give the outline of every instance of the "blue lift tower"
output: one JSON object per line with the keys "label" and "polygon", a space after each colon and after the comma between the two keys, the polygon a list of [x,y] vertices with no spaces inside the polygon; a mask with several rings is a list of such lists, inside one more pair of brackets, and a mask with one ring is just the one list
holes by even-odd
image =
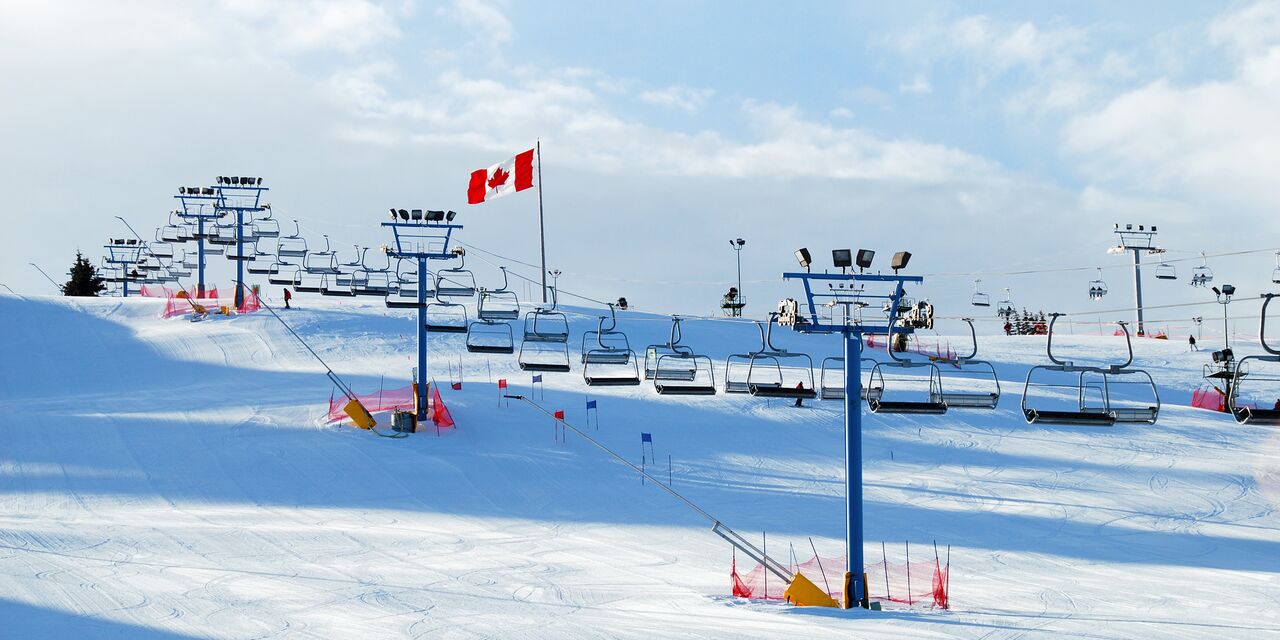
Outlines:
{"label": "blue lift tower", "polygon": [[460,256],[461,249],[455,251],[450,249],[452,231],[463,229],[462,225],[453,224],[456,213],[452,211],[391,209],[392,221],[382,223],[383,227],[391,228],[395,245],[385,250],[390,257],[415,260],[417,264],[417,300],[415,306],[417,310],[418,362],[416,373],[417,412],[416,418],[419,425],[428,420],[427,361],[427,278],[429,272],[427,266],[429,260],[447,260]]}
{"label": "blue lift tower", "polygon": [[[847,608],[854,605],[869,606],[864,569],[863,539],[862,456],[862,421],[861,356],[864,334],[885,334],[891,341],[894,334],[912,334],[914,328],[897,320],[905,283],[923,283],[923,277],[897,275],[898,270],[905,267],[910,258],[909,252],[895,254],[892,265],[894,275],[866,274],[861,271],[870,267],[874,251],[860,250],[857,259],[858,273],[845,273],[853,264],[851,252],[847,250],[833,250],[835,266],[841,268],[841,273],[813,273],[809,271],[811,260],[808,249],[799,249],[795,255],[806,272],[788,272],[783,274],[784,281],[799,280],[804,286],[805,306],[803,310],[794,298],[780,302],[779,323],[804,333],[841,334],[844,338],[846,494],[846,571],[842,605]],[[850,313],[851,306],[860,309],[868,304],[866,300],[884,300],[888,317],[883,325],[862,324],[860,313]],[[868,286],[876,290],[869,293]]]}
{"label": "blue lift tower", "polygon": [[122,275],[121,283],[122,287],[122,297],[128,297],[130,276],[131,269],[136,269],[140,258],[143,247],[140,240],[134,239],[112,239],[104,247],[107,251],[106,262],[119,270]]}
{"label": "blue lift tower", "polygon": [[[245,262],[255,260],[256,237],[245,238],[247,213],[250,219],[266,210],[262,202],[262,194],[269,189],[262,186],[262,177],[218,176],[214,188],[217,197],[214,202],[214,208],[218,217],[228,214],[235,214],[235,249],[226,251],[226,257],[236,263],[236,277],[234,305],[237,309],[243,307]],[[245,241],[253,242],[255,246],[246,252]]]}
{"label": "blue lift tower", "polygon": [[197,282],[196,297],[203,297],[206,289],[205,280],[207,225],[217,221],[219,214],[215,207],[219,198],[215,189],[208,187],[179,187],[177,196],[173,196],[181,202],[182,209],[174,212],[188,224],[195,224],[188,238],[197,242]]}

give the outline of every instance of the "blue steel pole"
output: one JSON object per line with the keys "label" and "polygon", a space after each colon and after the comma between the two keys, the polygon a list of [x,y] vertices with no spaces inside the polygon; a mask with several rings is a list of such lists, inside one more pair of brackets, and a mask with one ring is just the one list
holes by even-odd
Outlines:
{"label": "blue steel pole", "polygon": [[198,275],[197,298],[203,298],[205,290],[205,233],[204,218],[202,215],[197,218],[198,222]]}
{"label": "blue steel pole", "polygon": [[234,304],[237,309],[243,307],[243,289],[244,265],[245,259],[243,237],[243,209],[237,209],[237,260],[235,261],[237,265],[237,276]]}
{"label": "blue steel pole", "polygon": [[129,272],[130,266],[127,262],[123,267],[125,271],[124,276],[122,293],[122,297],[127,298],[129,294],[128,281],[129,283]]}
{"label": "blue steel pole", "polygon": [[422,256],[418,256],[418,319],[417,323],[418,335],[418,400],[418,412],[417,419],[420,425],[427,419],[427,379],[426,375],[427,353],[427,340],[425,328],[426,322],[426,295],[427,259]]}
{"label": "blue steel pole", "polygon": [[866,586],[863,582],[864,559],[863,554],[862,438],[861,427],[862,418],[860,373],[861,365],[862,337],[859,331],[847,331],[843,333],[844,341],[845,377],[846,503],[847,528],[846,539],[846,571],[852,574],[853,586],[850,605],[862,601]]}

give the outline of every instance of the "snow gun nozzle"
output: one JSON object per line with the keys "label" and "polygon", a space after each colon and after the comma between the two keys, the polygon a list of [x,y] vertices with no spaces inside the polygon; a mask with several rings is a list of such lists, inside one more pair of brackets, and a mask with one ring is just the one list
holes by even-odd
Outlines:
{"label": "snow gun nozzle", "polygon": [[525,396],[521,395],[514,395],[504,394],[503,398],[512,399],[523,400]]}

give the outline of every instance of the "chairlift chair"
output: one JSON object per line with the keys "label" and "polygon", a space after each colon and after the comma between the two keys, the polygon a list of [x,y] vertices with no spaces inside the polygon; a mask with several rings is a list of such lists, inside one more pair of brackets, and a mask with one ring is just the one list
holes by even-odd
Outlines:
{"label": "chairlift chair", "polygon": [[1280,284],[1280,251],[1277,251],[1275,255],[1276,255],[1276,268],[1272,272],[1271,279],[1273,283]]}
{"label": "chairlift chair", "polygon": [[[1049,324],[1046,351],[1052,365],[1038,365],[1028,370],[1021,406],[1024,416],[1028,423],[1039,423],[1110,426],[1116,423],[1155,423],[1159,415],[1160,405],[1158,391],[1149,373],[1140,369],[1131,368],[1133,357],[1131,337],[1125,322],[1118,323],[1124,333],[1128,355],[1125,363],[1100,366],[1076,365],[1072,362],[1058,359],[1052,352],[1053,328],[1060,313],[1053,313]],[[1040,389],[1065,389],[1071,391],[1066,397],[1075,396],[1073,405],[1066,409],[1046,409],[1031,407],[1028,401],[1033,387]],[[1147,392],[1149,400],[1134,402],[1118,396],[1119,385],[1137,386]],[[1034,380],[1039,371],[1070,375],[1067,381],[1055,383]],[[1137,376],[1137,380],[1124,380],[1121,376]]]}
{"label": "chairlift chair", "polygon": [[459,250],[458,256],[461,262],[458,267],[438,270],[436,276],[436,291],[438,297],[451,298],[470,298],[476,295],[476,284],[473,272],[465,268],[465,254]]}
{"label": "chairlift chair", "polygon": [[298,266],[276,261],[271,263],[267,270],[269,284],[289,286],[295,284],[295,272],[298,268]]}
{"label": "chairlift chair", "polygon": [[322,274],[322,280],[320,291],[322,295],[327,296],[354,297],[356,293],[354,286],[350,278],[348,278],[345,284],[338,282],[339,274],[335,273],[326,273]]}
{"label": "chairlift chair", "polygon": [[[630,386],[639,385],[641,381],[636,354],[631,348],[626,334],[617,329],[615,304],[609,303],[610,316],[599,316],[597,329],[584,332],[582,341],[581,358],[584,382],[589,386]],[[607,329],[605,325],[606,320],[610,322]]]}
{"label": "chairlift chair", "polygon": [[391,281],[391,275],[386,271],[370,270],[363,270],[355,275],[352,282],[356,295],[361,296],[387,296],[392,292]]}
{"label": "chairlift chair", "polygon": [[974,292],[971,297],[971,305],[977,307],[990,307],[990,299],[989,295],[981,291],[980,288],[981,280],[974,280]]}
{"label": "chairlift chair", "polygon": [[1102,300],[1104,296],[1108,293],[1108,289],[1102,277],[1102,271],[1100,267],[1098,270],[1098,278],[1089,282],[1089,299],[1096,301]]}
{"label": "chairlift chair", "polygon": [[[169,259],[173,258],[174,253],[172,245],[166,242],[160,241],[155,241],[157,242],[148,243],[147,250],[155,257],[163,259]],[[159,234],[157,231],[157,237]]]}
{"label": "chairlift chair", "polygon": [[271,275],[276,258],[275,254],[262,251],[255,241],[253,257],[245,269],[251,274],[258,275]]}
{"label": "chairlift chair", "polygon": [[183,236],[184,229],[182,223],[174,221],[175,213],[170,212],[169,223],[159,229],[157,235],[157,240],[162,242],[173,243],[181,243],[187,241]]}
{"label": "chairlift chair", "polygon": [[[351,262],[338,262],[336,266],[337,270],[337,274],[336,281],[339,286],[348,286],[353,284],[356,275],[363,267],[364,257],[368,250],[368,247],[362,247],[353,244],[355,257]],[[335,251],[335,261],[337,256]]]}
{"label": "chairlift chair", "polygon": [[552,372],[570,372],[570,363],[568,347],[569,331],[567,317],[564,313],[557,310],[557,292],[554,286],[549,289],[552,296],[552,303],[550,307],[537,307],[525,314],[521,344],[517,360],[520,368],[527,371]]}
{"label": "chairlift chair", "polygon": [[1155,268],[1155,278],[1162,280],[1177,280],[1177,274],[1175,265],[1163,261]]}
{"label": "chairlift chair", "polygon": [[[1264,300],[1261,313],[1259,336],[1260,343],[1267,355],[1252,355],[1244,357],[1237,363],[1235,381],[1228,399],[1227,406],[1238,423],[1243,424],[1274,425],[1280,424],[1280,375],[1271,368],[1255,372],[1252,366],[1257,363],[1264,363],[1280,365],[1280,348],[1271,346],[1266,339],[1265,327],[1267,310],[1276,294],[1269,293],[1262,296]],[[1261,382],[1268,383],[1272,393],[1262,397],[1267,401],[1277,397],[1276,404],[1269,406],[1253,406],[1245,404],[1240,398],[1240,388],[1247,379],[1252,381],[1244,386],[1251,387]]]}
{"label": "chairlift chair", "polygon": [[439,290],[437,288],[434,302],[426,304],[426,316],[425,325],[426,331],[436,333],[468,333],[468,317],[464,305],[441,299]]}
{"label": "chairlift chair", "polygon": [[308,271],[304,268],[300,267],[295,269],[294,276],[293,288],[296,292],[309,293],[320,293],[324,283],[324,278],[326,274]]}
{"label": "chairlift chair", "polygon": [[482,320],[494,320],[501,321],[518,319],[520,314],[520,307],[518,298],[515,292],[509,290],[508,276],[506,266],[501,266],[504,281],[502,287],[498,289],[481,289],[477,309],[477,316]]}
{"label": "chairlift chair", "polygon": [[321,251],[312,251],[306,254],[303,258],[303,267],[306,272],[314,274],[335,274],[339,273],[339,268],[336,253],[331,249],[327,235],[325,235],[325,249]]}
{"label": "chairlift chair", "polygon": [[[843,400],[846,393],[844,358],[840,356],[824,358],[820,366],[819,391],[818,399],[823,400]],[[864,357],[860,359],[863,378],[867,378],[877,362],[871,358]],[[861,386],[861,396],[864,401],[867,396],[870,381],[863,379]]]}
{"label": "chairlift chair", "polygon": [[206,242],[210,244],[225,247],[237,244],[237,234],[236,225],[233,223],[224,224],[220,223],[215,223],[212,228],[206,226]]}
{"label": "chairlift chair", "polygon": [[[418,296],[419,277],[416,260],[402,258],[398,260],[395,278],[390,282],[390,289],[387,293],[385,299],[386,306],[392,308],[415,308],[419,307]],[[434,287],[428,286],[425,292],[425,299],[436,298]],[[435,283],[429,271],[425,275],[425,281],[428,285]]]}
{"label": "chairlift chair", "polygon": [[[994,366],[989,362],[976,359],[977,351],[976,332],[972,318],[963,318],[970,330],[972,342],[972,349],[969,355],[957,357],[951,364],[955,365],[954,371],[950,369],[944,379],[945,385],[941,395],[948,408],[963,409],[996,409],[1001,395],[1000,384]],[[956,383],[962,380],[973,384],[962,389]]]}
{"label": "chairlift chair", "polygon": [[1192,271],[1190,282],[1191,286],[1196,287],[1203,287],[1207,286],[1213,281],[1214,277],[1212,270],[1208,267],[1206,254],[1202,252],[1202,265],[1195,267]]}
{"label": "chairlift chair", "polygon": [[467,328],[467,334],[465,342],[467,351],[473,353],[500,354],[511,354],[515,353],[514,335],[510,323],[481,318],[470,323]]}
{"label": "chairlift chair", "polygon": [[[890,330],[886,344],[886,352],[891,360],[884,362],[877,362],[872,369],[865,396],[869,409],[874,413],[911,414],[946,414],[948,407],[943,397],[941,372],[933,362],[913,360],[897,356],[894,351],[895,318],[891,316],[889,325]],[[921,368],[928,376],[924,377],[909,372]],[[919,397],[921,382],[925,385],[924,396]],[[908,399],[900,399],[904,394]]]}
{"label": "chairlift chair", "polygon": [[252,223],[255,237],[263,238],[276,238],[280,236],[280,229],[279,222],[268,214],[267,217],[255,219]]}
{"label": "chairlift chair", "polygon": [[242,244],[237,244],[227,247],[225,253],[225,257],[229,260],[251,262],[256,261],[258,252],[257,249],[256,240],[251,241],[246,239]]}
{"label": "chairlift chair", "polygon": [[651,345],[646,348],[644,371],[646,379],[653,379],[656,393],[668,395],[713,395],[717,392],[714,376],[714,365],[708,356],[696,354],[690,347],[681,344],[682,334],[680,327],[681,317],[672,316],[673,322],[668,342],[664,345]]}
{"label": "chairlift chair", "polygon": [[[759,350],[741,354],[732,354],[726,358],[725,377],[725,393],[749,393],[754,396],[767,397],[811,399],[818,397],[814,382],[812,358],[805,353],[776,348],[771,342],[772,329],[778,319],[778,313],[772,312],[767,323],[756,321],[762,345]],[[783,362],[803,362],[805,366],[784,366]],[[734,360],[738,362],[738,375],[735,379]],[[741,371],[743,363],[746,369],[745,376]]]}
{"label": "chairlift chair", "polygon": [[998,315],[1007,315],[1016,313],[1015,303],[1012,299],[1011,290],[1008,286],[1003,289],[1005,293],[1003,297],[998,303]]}
{"label": "chairlift chair", "polygon": [[285,258],[305,258],[308,253],[308,246],[305,238],[301,237],[300,232],[300,227],[297,220],[294,220],[295,226],[295,233],[287,236],[278,237],[276,254],[282,263],[291,264],[298,264],[302,261],[293,261],[285,260]]}

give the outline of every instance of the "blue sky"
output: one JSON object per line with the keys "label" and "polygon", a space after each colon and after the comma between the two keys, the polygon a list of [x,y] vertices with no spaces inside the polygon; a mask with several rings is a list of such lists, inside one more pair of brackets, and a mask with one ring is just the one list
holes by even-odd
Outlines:
{"label": "blue sky", "polygon": [[[234,173],[266,176],[280,218],[299,218],[309,238],[328,233],[336,245],[384,243],[376,224],[387,206],[447,207],[462,211],[471,243],[524,261],[536,258],[535,198],[523,193],[476,208],[463,204],[466,175],[543,140],[550,260],[565,273],[563,288],[604,300],[624,295],[646,310],[706,313],[733,276],[727,238],[745,236],[744,273],[757,315],[791,292],[777,278],[798,245],[822,255],[841,246],[914,251],[913,269],[930,274],[980,273],[989,291],[1011,286],[1020,303],[1048,310],[1085,311],[1088,271],[1012,276],[1007,271],[1039,267],[1102,267],[1113,294],[1102,306],[1122,309],[1131,295],[1123,259],[1106,254],[1112,222],[1157,222],[1170,259],[1280,246],[1276,169],[1280,160],[1280,8],[1271,3],[778,3],[376,2],[369,0],[208,1],[189,3],[129,0],[117,3],[47,2],[0,6],[0,206],[10,226],[0,254],[0,282],[29,293],[46,287],[27,261],[61,272],[77,246],[94,255],[103,238],[123,232],[113,215],[124,215],[141,228],[162,224],[175,187]],[[1251,296],[1268,288],[1275,257],[1266,252],[1210,261]],[[937,275],[922,290],[949,315],[961,315],[975,276]],[[1204,301],[1207,293],[1181,283],[1148,286],[1151,304]],[[1209,308],[1163,313],[1176,323]]]}

